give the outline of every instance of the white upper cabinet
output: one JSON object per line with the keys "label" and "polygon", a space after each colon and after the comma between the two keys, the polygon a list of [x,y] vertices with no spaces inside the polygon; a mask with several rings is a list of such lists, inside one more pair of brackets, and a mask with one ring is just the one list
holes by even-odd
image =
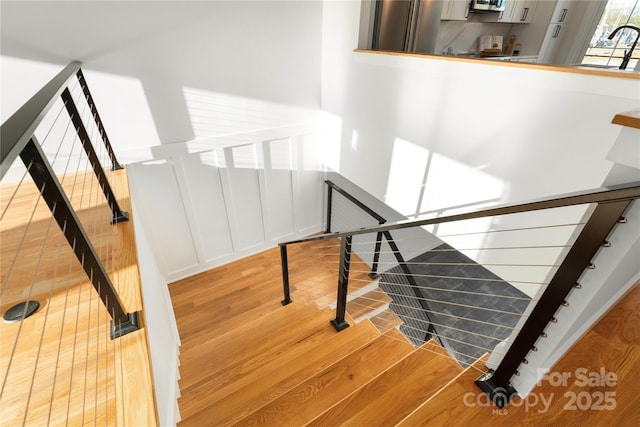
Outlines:
{"label": "white upper cabinet", "polygon": [[528,23],[532,22],[535,12],[537,6],[538,0],[507,0],[505,10],[497,14],[492,14],[488,19],[484,19],[485,22],[519,23]]}
{"label": "white upper cabinet", "polygon": [[569,14],[569,6],[571,2],[570,0],[560,0],[557,4],[551,19],[550,24],[561,24],[567,22]]}
{"label": "white upper cabinet", "polygon": [[466,0],[445,0],[442,9],[441,20],[459,20],[466,21],[469,15],[470,1]]}

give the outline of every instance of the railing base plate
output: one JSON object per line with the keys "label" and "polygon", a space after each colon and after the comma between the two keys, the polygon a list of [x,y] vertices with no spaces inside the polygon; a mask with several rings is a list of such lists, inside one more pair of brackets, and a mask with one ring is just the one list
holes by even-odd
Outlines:
{"label": "railing base plate", "polygon": [[111,319],[111,340],[115,339],[132,332],[139,330],[141,327],[139,323],[138,312],[134,312],[132,313],[128,313],[128,320],[124,322],[118,322],[117,324]]}
{"label": "railing base plate", "polygon": [[129,216],[127,212],[121,212],[121,214],[113,217],[111,219],[111,224],[114,224],[122,222],[127,221],[129,220]]}
{"label": "railing base plate", "polygon": [[338,332],[339,332],[345,329],[350,326],[349,323],[343,320],[344,321],[339,321],[336,319],[334,319],[330,321],[331,323]]}
{"label": "railing base plate", "polygon": [[503,408],[518,392],[511,386],[507,386],[506,388],[497,386],[491,381],[494,371],[495,370],[490,369],[475,380],[475,384],[483,391],[488,394],[491,399],[499,408]]}

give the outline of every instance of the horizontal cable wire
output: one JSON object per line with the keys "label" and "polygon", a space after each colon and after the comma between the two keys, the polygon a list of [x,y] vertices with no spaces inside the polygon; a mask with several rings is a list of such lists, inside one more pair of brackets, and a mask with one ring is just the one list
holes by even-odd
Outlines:
{"label": "horizontal cable wire", "polygon": [[[452,248],[448,249],[428,249],[423,252],[456,252],[469,251],[492,250],[501,250],[524,249],[540,249],[563,248],[568,248],[572,245],[540,245],[536,246],[515,246],[493,247]],[[358,254],[392,253],[391,254],[401,253],[401,251],[357,251]],[[356,246],[371,245],[375,245],[376,241],[363,242],[357,241],[352,243],[352,247]],[[313,249],[324,248],[340,248],[339,243],[334,245],[329,245],[321,247],[316,247]],[[410,239],[394,239],[395,243],[401,242]],[[383,239],[382,244],[387,242]]]}
{"label": "horizontal cable wire", "polygon": [[[403,314],[402,317],[409,319],[414,320],[432,325],[437,326],[470,334],[493,340],[501,341],[503,338],[496,337],[483,334],[475,332],[468,330],[457,328],[453,326],[442,324],[437,323],[432,320],[428,320],[415,318],[408,315]],[[379,301],[375,299],[362,296],[360,298],[375,302]],[[404,306],[407,308],[411,308],[415,309],[415,307]],[[400,306],[401,305],[394,302],[395,305]],[[427,310],[421,309],[422,312]],[[427,329],[425,332],[429,332]],[[510,343],[510,341],[507,342]]]}
{"label": "horizontal cable wire", "polygon": [[514,228],[497,230],[490,230],[474,232],[470,232],[449,234],[438,234],[437,236],[438,238],[462,236],[494,233],[509,232],[544,229],[565,227],[580,226],[587,224],[583,222],[574,223],[560,224],[539,226]]}
{"label": "horizontal cable wire", "polygon": [[[486,352],[492,353],[494,351],[491,349],[487,349],[483,347],[468,343],[458,340],[446,337],[443,337],[436,333],[429,332],[431,335],[434,335],[446,341],[452,341],[456,342],[473,347],[477,348]],[[478,356],[466,354],[457,350],[449,349],[445,349],[449,352],[455,353],[475,360]],[[410,325],[404,324],[403,323],[402,327],[424,333],[428,332],[418,328],[416,328]]]}
{"label": "horizontal cable wire", "polygon": [[[528,297],[520,297],[504,295],[477,292],[457,290],[444,288],[431,287],[420,285],[417,287],[422,290],[425,289],[446,292],[459,293],[466,294],[482,296],[489,296],[498,298],[513,299],[518,300],[531,301],[532,299]],[[381,281],[378,283],[409,287],[413,288],[414,286],[407,284],[403,284],[392,282]],[[368,281],[364,279],[354,278],[349,277],[349,282],[353,281],[366,282]]]}
{"label": "horizontal cable wire", "polygon": [[[433,309],[427,310],[423,308],[419,308],[419,310],[429,313],[438,315],[442,315],[462,320],[485,324],[486,325],[508,329],[514,330],[518,329],[518,328],[479,320],[467,317],[455,315],[444,312],[432,310]],[[387,291],[384,291],[387,295],[393,297],[393,296],[405,298],[411,300],[419,300],[420,298],[395,293]],[[404,308],[409,309],[417,309],[417,307],[407,305],[397,302],[397,300],[393,300],[392,303],[395,306]],[[523,313],[515,313],[509,312],[505,314],[523,317],[529,317]],[[468,307],[478,308],[479,307],[473,306]],[[440,303],[444,303],[443,301],[437,301]],[[429,322],[424,320],[420,320],[424,322]],[[400,284],[394,283],[395,286]],[[538,301],[532,300],[534,302]]]}
{"label": "horizontal cable wire", "polygon": [[33,164],[32,160],[27,167],[17,185],[15,185],[15,188],[6,205],[0,216],[0,222],[4,217],[15,197],[22,185],[27,175],[28,175]]}
{"label": "horizontal cable wire", "polygon": [[[46,241],[47,241],[53,220],[53,215],[51,215],[40,250],[33,274],[26,300],[28,302],[33,292],[33,289],[39,272],[43,254],[45,249]],[[12,364],[21,334],[24,323],[20,322],[16,336],[7,365],[6,373],[2,383],[2,387],[0,389],[0,400],[4,393],[8,378],[10,374]],[[22,317],[24,318],[28,309],[28,305],[25,305]],[[57,205],[54,203],[52,210],[55,211]],[[18,253],[16,253],[16,258],[18,257]],[[9,275],[7,279],[8,282]]]}
{"label": "horizontal cable wire", "polygon": [[[434,275],[411,273],[410,276],[415,277],[420,277],[442,279],[469,280],[489,282],[506,283],[504,282],[508,282],[503,279],[481,278],[474,277],[454,276]],[[542,282],[520,281],[512,280],[507,283],[517,283],[535,285],[543,285],[545,284]],[[397,272],[385,271],[379,275],[400,276],[407,276],[406,274],[401,272]],[[356,270],[349,270],[350,272],[357,273],[367,273],[370,271]],[[340,270],[330,270],[333,272],[337,272]]]}

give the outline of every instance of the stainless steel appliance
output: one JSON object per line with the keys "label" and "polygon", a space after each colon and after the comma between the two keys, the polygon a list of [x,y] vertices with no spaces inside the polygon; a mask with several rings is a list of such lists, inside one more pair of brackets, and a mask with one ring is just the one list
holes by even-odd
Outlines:
{"label": "stainless steel appliance", "polygon": [[497,12],[504,11],[506,6],[506,0],[471,0],[470,10],[475,11],[495,11]]}
{"label": "stainless steel appliance", "polygon": [[411,52],[434,53],[442,11],[443,2],[435,0],[377,0],[376,5],[372,49]]}

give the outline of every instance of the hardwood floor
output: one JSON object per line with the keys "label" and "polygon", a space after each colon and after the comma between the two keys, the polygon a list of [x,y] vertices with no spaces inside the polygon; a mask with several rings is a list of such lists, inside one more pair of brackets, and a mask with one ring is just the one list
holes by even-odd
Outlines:
{"label": "hardwood floor", "polygon": [[[518,396],[500,412],[494,405],[485,405],[482,400],[477,400],[478,390],[473,387],[474,374],[463,375],[399,424],[404,426],[443,425],[451,423],[501,426],[521,425],[526,426],[556,425],[595,426],[640,426],[640,411],[638,407],[638,398],[640,392],[640,314],[637,308],[640,304],[640,282],[587,333],[583,336],[551,370],[559,375],[567,375],[567,387],[551,381],[542,381],[523,402]],[[586,385],[575,371],[580,368],[586,373],[613,373],[616,377],[615,385]],[[610,402],[604,401],[604,393],[609,393]]]}
{"label": "hardwood floor", "polygon": [[[115,340],[110,339],[109,316],[46,206],[32,182],[27,179],[22,186],[4,185],[0,188],[0,198],[3,214],[0,224],[1,252],[0,282],[2,286],[0,305],[3,311],[17,303],[28,299],[37,300],[42,305],[34,315],[18,323],[0,323],[0,378],[2,382],[0,401],[0,425],[152,425],[157,423],[149,354],[145,330],[140,330]],[[60,178],[99,256],[106,267],[127,311],[140,311],[144,322],[144,314],[140,292],[133,221],[110,225],[111,212],[104,202],[92,173],[70,174]],[[109,172],[109,179],[123,209],[130,210],[126,171]]]}
{"label": "hardwood floor", "polygon": [[[635,308],[640,302],[640,290],[638,286],[566,355],[554,370],[562,372],[580,366],[597,372],[601,367],[618,374],[616,409],[612,411],[566,411],[567,398],[560,396],[571,391],[604,391],[599,388],[539,388],[534,393],[555,393],[556,399],[545,413],[518,402],[498,412],[494,406],[465,405],[465,395],[481,395],[473,382],[485,369],[481,359],[465,370],[451,360],[445,351],[432,340],[417,350],[393,327],[378,331],[369,318],[338,333],[328,324],[334,313],[324,306],[329,299],[335,299],[338,243],[315,242],[290,251],[293,304],[282,307],[280,259],[277,248],[169,285],[182,341],[179,409],[182,417],[181,426],[214,426],[260,424],[281,426],[388,425],[574,425],[576,418],[584,425],[635,425],[639,423],[637,407],[639,355],[638,315]],[[303,263],[301,255],[308,253],[328,262]]]}

